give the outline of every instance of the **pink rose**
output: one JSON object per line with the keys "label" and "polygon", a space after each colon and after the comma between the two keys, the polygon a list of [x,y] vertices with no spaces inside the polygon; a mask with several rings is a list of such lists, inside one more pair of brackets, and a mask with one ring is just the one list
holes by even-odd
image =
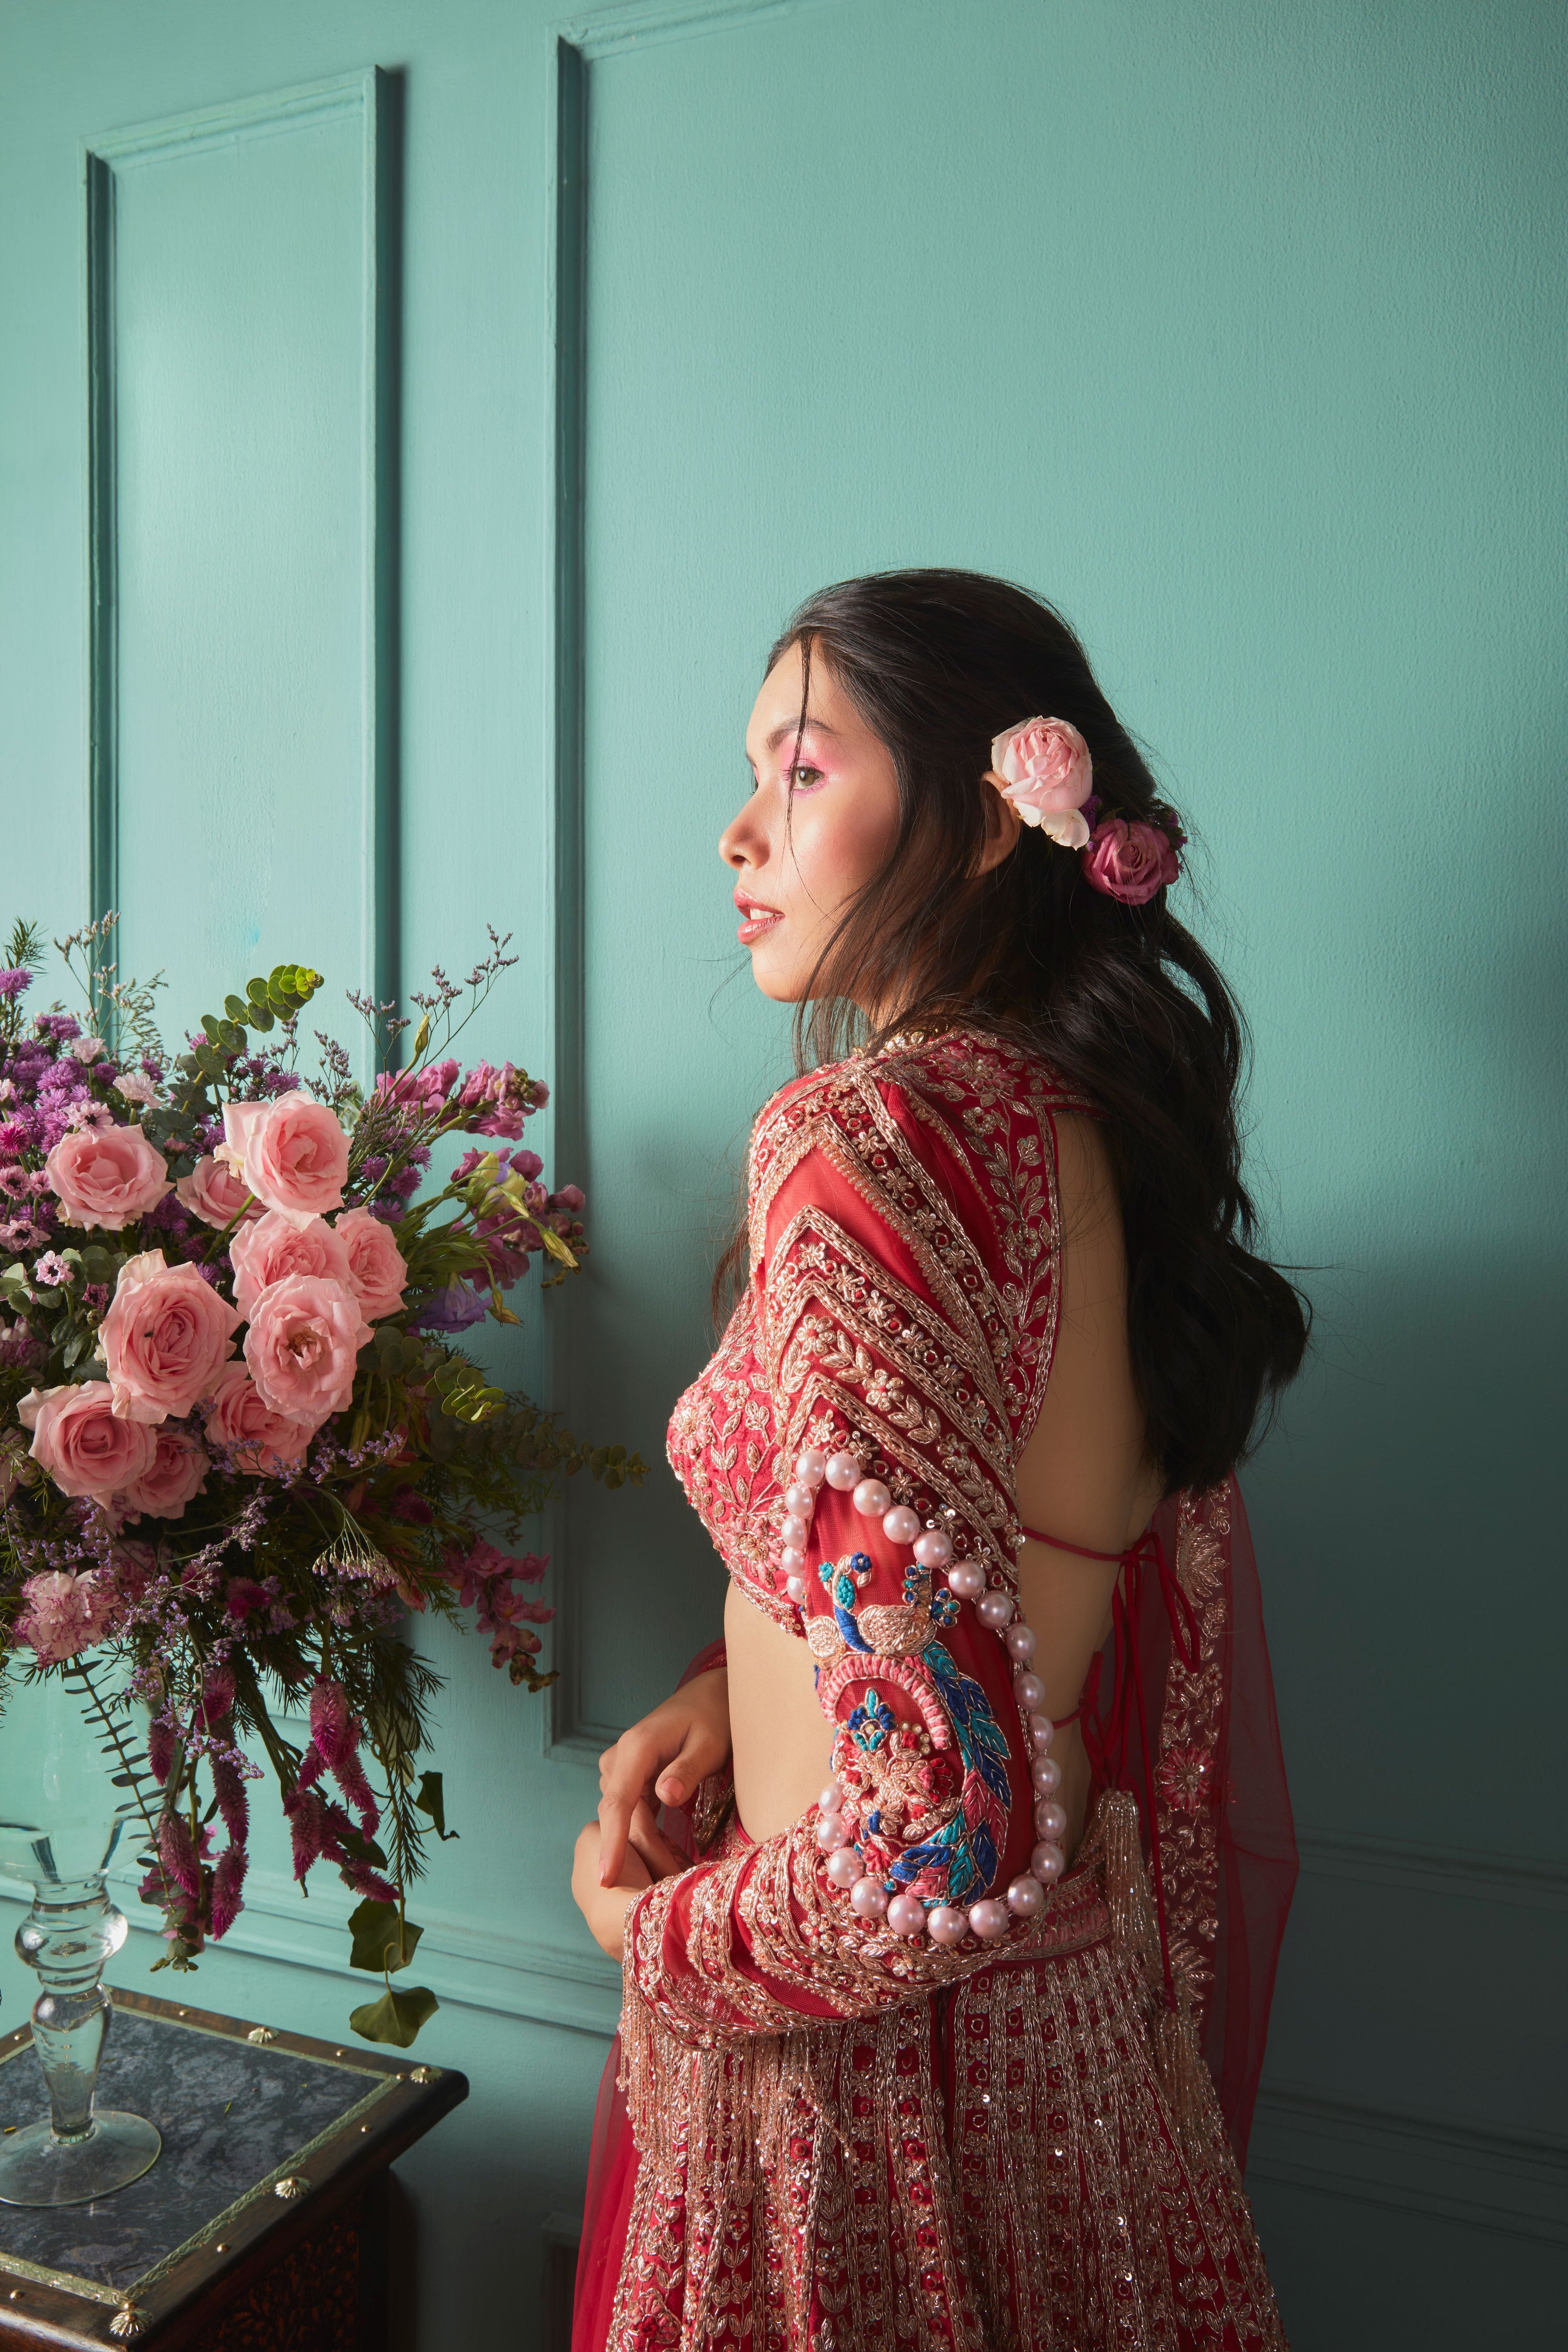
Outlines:
{"label": "pink rose", "polygon": [[205,1412],[207,1435],[214,1446],[235,1453],[241,1467],[268,1475],[300,1458],[313,1434],[310,1428],[274,1412],[264,1402],[246,1365],[236,1362],[226,1366]]}
{"label": "pink rose", "polygon": [[128,1517],[142,1515],[165,1518],[182,1517],[186,1504],[204,1486],[210,1461],[204,1448],[189,1433],[166,1423],[152,1432],[155,1452],[151,1466],[115,1498]]}
{"label": "pink rose", "polygon": [[298,1224],[341,1206],[348,1166],[349,1139],[331,1109],[294,1089],[267,1103],[227,1103],[224,1108],[225,1140],[217,1155],[236,1168],[257,1200]]}
{"label": "pink rose", "polygon": [[991,776],[1027,825],[1040,827],[1063,847],[1082,848],[1089,839],[1089,825],[1079,813],[1092,788],[1092,762],[1085,738],[1068,720],[1037,716],[1017,724],[993,740]]}
{"label": "pink rose", "polygon": [[31,1453],[62,1492],[102,1502],[140,1477],[153,1465],[154,1435],[147,1425],[115,1415],[112,1391],[108,1381],[91,1381],[30,1391],[18,1407],[18,1418],[33,1433]]}
{"label": "pink rose", "polygon": [[407,1265],[388,1227],[367,1209],[358,1208],[340,1215],[334,1231],[346,1254],[348,1285],[358,1299],[364,1317],[371,1322],[392,1314],[401,1306],[407,1277]]}
{"label": "pink rose", "polygon": [[303,1223],[271,1209],[233,1235],[228,1250],[235,1275],[235,1299],[242,1316],[250,1319],[263,1290],[291,1274],[319,1276],[353,1288],[349,1251],[342,1236],[317,1215]]}
{"label": "pink rose", "polygon": [[115,1295],[100,1328],[100,1339],[117,1416],[151,1423],[188,1413],[197,1400],[210,1392],[233,1349],[233,1335],[244,1318],[189,1263],[168,1267],[162,1251],[150,1251],[131,1259],[120,1270]]}
{"label": "pink rose", "polygon": [[179,1201],[195,1217],[217,1230],[228,1226],[250,1205],[257,1215],[260,1213],[259,1205],[252,1202],[249,1188],[231,1166],[210,1153],[200,1158],[191,1174],[177,1181],[174,1189]]}
{"label": "pink rose", "polygon": [[332,1413],[346,1408],[352,1398],[358,1351],[372,1334],[355,1297],[345,1286],[319,1276],[289,1276],[264,1291],[258,1303],[244,1342],[244,1355],[264,1402],[273,1411],[314,1431]]}
{"label": "pink rose", "polygon": [[55,1570],[30,1577],[22,1588],[26,1605],[15,1622],[14,1639],[33,1648],[41,1664],[57,1664],[102,1638],[114,1613],[118,1598],[111,1580],[90,1571],[79,1575]]}
{"label": "pink rose", "polygon": [[1176,882],[1181,869],[1176,850],[1163,829],[1143,822],[1108,818],[1097,825],[1083,862],[1085,877],[1096,888],[1124,904],[1145,904],[1162,887]]}
{"label": "pink rose", "polygon": [[67,1223],[119,1230],[142,1216],[172,1190],[165,1160],[136,1126],[79,1129],[67,1132],[46,1158],[45,1171]]}

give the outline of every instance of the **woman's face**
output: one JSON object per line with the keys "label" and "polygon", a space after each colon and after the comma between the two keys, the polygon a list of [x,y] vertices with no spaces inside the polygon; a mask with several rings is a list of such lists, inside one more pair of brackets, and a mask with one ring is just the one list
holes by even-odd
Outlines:
{"label": "woman's face", "polygon": [[807,717],[797,747],[804,657],[797,644],[783,655],[762,686],[748,726],[745,750],[754,780],[752,793],[721,838],[720,854],[734,871],[739,940],[751,950],[754,980],[765,996],[790,1003],[804,999],[817,961],[849,899],[880,869],[895,840],[899,820],[899,794],[892,753],[858,714],[819,651],[813,655]]}

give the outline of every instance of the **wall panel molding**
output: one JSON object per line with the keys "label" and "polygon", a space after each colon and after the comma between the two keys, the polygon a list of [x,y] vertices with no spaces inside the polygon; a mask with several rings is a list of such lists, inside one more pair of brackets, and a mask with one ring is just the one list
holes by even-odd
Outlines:
{"label": "wall panel molding", "polygon": [[[619,1967],[584,1941],[570,1950],[494,1927],[488,1920],[420,1904],[423,1935],[416,1972],[443,2002],[607,2038],[616,2030],[620,2010],[622,1977]],[[349,1967],[347,1922],[353,1900],[343,1889],[321,1883],[304,1900],[296,1884],[280,1874],[254,1869],[247,1875],[244,1908],[219,1948],[212,1948],[201,1997],[226,2009],[222,1975],[226,1951],[321,1971],[363,1990],[373,1981]],[[135,1874],[110,1875],[110,1894],[134,1927],[156,1936],[161,1914],[140,1902]],[[31,1900],[28,1889],[0,1879],[0,1899],[24,1908]],[[122,1961],[114,1972],[127,1984],[140,1981]]]}
{"label": "wall panel molding", "polygon": [[1373,1834],[1302,1831],[1297,1834],[1303,1871],[1316,1876],[1488,1904],[1500,1903],[1553,1913],[1568,1912],[1568,1867],[1546,1861],[1435,1846]]}
{"label": "wall panel molding", "polygon": [[1542,2136],[1492,2132],[1456,2117],[1320,2097],[1302,2086],[1266,2082],[1259,2093],[1247,2179],[1309,2189],[1402,2211],[1426,2214],[1508,2236],[1568,2244],[1568,2145]]}
{"label": "wall panel molding", "polygon": [[[397,993],[397,856],[398,415],[403,92],[399,77],[374,68],[279,92],[267,93],[91,137],[82,149],[88,496],[89,824],[92,913],[123,908],[122,620],[120,211],[128,188],[143,173],[259,142],[341,125],[356,142],[359,172],[360,544],[358,868],[352,885],[360,942],[353,983],[379,1001]],[[222,692],[220,683],[196,677],[185,690],[197,697]],[[171,1008],[194,1020],[195,1008]]]}

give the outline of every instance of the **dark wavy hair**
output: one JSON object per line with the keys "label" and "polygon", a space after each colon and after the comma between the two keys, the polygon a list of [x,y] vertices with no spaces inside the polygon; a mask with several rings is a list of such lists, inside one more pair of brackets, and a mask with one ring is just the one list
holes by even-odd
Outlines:
{"label": "dark wavy hair", "polygon": [[[769,668],[795,644],[803,648],[805,703],[813,662],[823,661],[895,761],[900,827],[886,861],[844,910],[795,1014],[795,1058],[804,1071],[908,1026],[962,1020],[1035,1049],[1101,1113],[1125,1230],[1131,1361],[1167,1491],[1214,1485],[1247,1453],[1304,1358],[1310,1312],[1298,1288],[1253,1247],[1257,1216],[1242,1178],[1238,1106],[1250,1045],[1243,1013],[1213,961],[1170,909],[1164,887],[1142,907],[1116,902],[1084,881],[1079,858],[1026,827],[1011,853],[984,877],[973,873],[985,838],[984,774],[994,736],[1034,713],[1070,719],[1089,743],[1100,816],[1174,821],[1143,759],[1105,697],[1075,632],[1047,603],[1015,584],[970,572],[927,568],[855,578],[821,590],[800,606],[771,651]],[[733,1247],[715,1281],[716,1304],[735,1265]],[[868,1003],[890,1008],[881,1026],[858,1008]]]}

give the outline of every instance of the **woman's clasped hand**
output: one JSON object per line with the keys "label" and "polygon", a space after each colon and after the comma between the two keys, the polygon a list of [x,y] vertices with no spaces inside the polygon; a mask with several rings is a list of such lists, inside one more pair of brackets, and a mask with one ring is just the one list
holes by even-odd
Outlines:
{"label": "woman's clasped hand", "polygon": [[575,1845],[572,1892],[595,1940],[612,1958],[622,1958],[625,1915],[635,1897],[656,1879],[687,1868],[687,1860],[658,1830],[655,1803],[680,1804],[689,1800],[701,1780],[726,1764],[731,1752],[727,1670],[721,1666],[690,1678],[676,1693],[624,1733],[600,1758],[601,1795],[597,1818],[583,1826]]}

